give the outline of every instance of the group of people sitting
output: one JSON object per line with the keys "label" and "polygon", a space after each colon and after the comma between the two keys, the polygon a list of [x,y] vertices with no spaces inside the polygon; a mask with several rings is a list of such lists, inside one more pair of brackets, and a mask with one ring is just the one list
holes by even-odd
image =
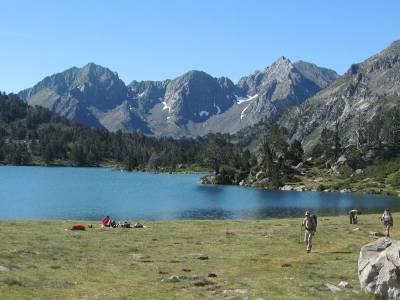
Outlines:
{"label": "group of people sitting", "polygon": [[143,224],[139,223],[138,222],[133,225],[126,221],[119,221],[111,220],[109,216],[107,216],[102,219],[102,227],[106,227],[117,228],[117,227],[124,228],[142,228],[144,227]]}

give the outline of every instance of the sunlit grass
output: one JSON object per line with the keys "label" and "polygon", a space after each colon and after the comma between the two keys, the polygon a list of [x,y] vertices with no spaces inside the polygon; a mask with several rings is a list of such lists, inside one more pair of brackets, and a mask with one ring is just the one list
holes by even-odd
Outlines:
{"label": "sunlit grass", "polygon": [[[233,295],[240,299],[244,298],[239,292],[223,290],[247,289],[249,299],[263,298],[270,299],[355,299],[370,299],[359,291],[357,272],[357,259],[362,245],[373,240],[367,232],[371,230],[383,230],[378,220],[378,215],[361,215],[359,225],[348,225],[348,217],[320,217],[312,254],[306,254],[300,230],[300,219],[281,219],[262,221],[179,221],[145,222],[146,229],[100,229],[98,224],[84,232],[67,232],[63,230],[74,222],[62,221],[0,221],[0,237],[2,245],[0,249],[0,265],[7,267],[10,271],[0,273],[0,299],[191,299],[208,298],[222,299]],[[334,294],[323,285],[328,282],[336,285],[342,280],[350,281],[354,288]],[[174,275],[184,275],[185,279],[178,282],[169,282],[168,278]],[[218,277],[208,277],[208,273],[214,273]],[[400,214],[394,214],[395,221]],[[395,237],[399,237],[398,232],[394,232]],[[358,226],[360,230],[353,231]]]}

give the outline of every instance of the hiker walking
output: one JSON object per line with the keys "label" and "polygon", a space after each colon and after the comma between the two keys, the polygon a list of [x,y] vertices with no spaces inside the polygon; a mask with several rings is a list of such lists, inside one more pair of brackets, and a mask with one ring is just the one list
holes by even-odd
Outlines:
{"label": "hiker walking", "polygon": [[314,216],[312,217],[309,211],[306,211],[305,214],[302,225],[303,226],[305,227],[304,241],[307,245],[307,253],[309,253],[311,252],[312,244],[312,240],[313,236],[316,231],[317,222],[316,220],[316,216]]}
{"label": "hiker walking", "polygon": [[385,227],[387,232],[386,235],[388,237],[390,237],[390,229],[393,225],[393,217],[389,209],[385,209],[385,210],[381,218],[381,221]]}
{"label": "hiker walking", "polygon": [[357,224],[358,219],[358,215],[362,214],[360,213],[362,212],[356,209],[353,209],[349,211],[350,223],[351,224]]}

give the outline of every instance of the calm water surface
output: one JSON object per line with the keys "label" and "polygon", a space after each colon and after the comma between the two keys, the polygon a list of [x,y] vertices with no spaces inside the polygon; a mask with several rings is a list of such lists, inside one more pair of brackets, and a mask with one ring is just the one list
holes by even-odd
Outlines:
{"label": "calm water surface", "polygon": [[301,216],[305,209],[311,209],[319,215],[329,215],[344,214],[351,208],[358,208],[365,212],[381,212],[385,207],[389,207],[394,211],[400,211],[400,199],[395,197],[341,193],[269,191],[258,189],[224,186],[207,186],[199,184],[198,179],[202,176],[197,174],[173,174],[131,173],[98,168],[25,167],[1,166],[0,171],[0,219],[73,219],[96,220],[107,214],[116,219],[138,219],[151,220],[174,219],[259,219],[275,217]]}

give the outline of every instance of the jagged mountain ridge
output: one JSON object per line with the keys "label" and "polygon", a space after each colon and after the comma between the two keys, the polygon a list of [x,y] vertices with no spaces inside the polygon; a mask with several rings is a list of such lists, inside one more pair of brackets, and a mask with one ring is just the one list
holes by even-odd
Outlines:
{"label": "jagged mountain ridge", "polygon": [[287,59],[282,57],[269,67],[241,79],[236,85],[227,77],[215,78],[202,71],[190,71],[172,80],[156,81],[132,81],[128,86],[119,78],[118,74],[98,65],[91,63],[81,68],[74,67],[63,72],[47,77],[33,87],[20,92],[19,96],[30,104],[44,106],[68,118],[93,127],[102,128],[112,131],[136,131],[159,136],[197,136],[206,134],[210,131],[232,133],[267,118],[272,118],[281,113],[288,107],[299,104],[317,92],[338,74],[334,72],[305,62],[292,63]]}

